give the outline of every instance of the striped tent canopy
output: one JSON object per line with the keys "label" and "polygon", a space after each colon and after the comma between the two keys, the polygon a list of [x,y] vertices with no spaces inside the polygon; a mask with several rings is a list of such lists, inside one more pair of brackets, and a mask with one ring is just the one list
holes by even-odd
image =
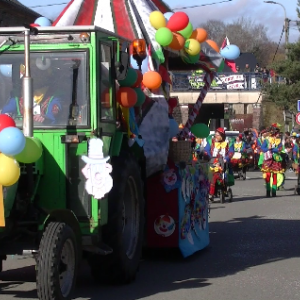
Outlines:
{"label": "striped tent canopy", "polygon": [[[160,10],[162,13],[171,12],[171,8],[161,0],[71,0],[55,21],[54,20],[53,26],[89,25],[94,25],[112,32],[129,40],[133,40],[137,38],[145,39],[147,43],[153,49],[155,56],[159,63],[163,63],[165,59],[162,47],[156,42],[155,37],[156,30],[150,25],[149,16],[152,11]],[[221,63],[222,57],[216,52],[206,43],[202,43],[202,49],[201,58],[202,62],[207,62],[214,67],[218,67]],[[167,48],[168,51],[173,52],[173,56],[179,56],[180,53]]]}
{"label": "striped tent canopy", "polygon": [[162,63],[164,59],[162,49],[155,39],[155,34],[156,30],[152,27],[149,20],[149,16],[152,11],[160,10],[163,14],[172,10],[161,0],[71,0],[55,21],[54,20],[53,26],[87,25],[94,25],[112,32],[129,40],[133,40],[137,38],[143,38],[150,44]]}

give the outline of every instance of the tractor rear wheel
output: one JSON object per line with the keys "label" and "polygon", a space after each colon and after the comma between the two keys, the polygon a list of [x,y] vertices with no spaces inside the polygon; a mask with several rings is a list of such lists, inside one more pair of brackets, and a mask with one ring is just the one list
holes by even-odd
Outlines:
{"label": "tractor rear wheel", "polygon": [[120,156],[112,158],[113,169],[112,174],[114,185],[108,197],[108,223],[103,228],[103,242],[113,249],[113,253],[105,257],[94,255],[89,258],[92,274],[95,279],[105,282],[121,284],[129,283],[134,280],[139,267],[142,250],[144,226],[144,208],[143,185],[140,168],[136,160],[130,154],[124,154]]}
{"label": "tractor rear wheel", "polygon": [[78,264],[78,250],[76,238],[74,231],[69,226],[64,223],[55,222],[51,222],[46,228],[44,232],[40,243],[39,252],[37,257],[36,274],[37,292],[39,300],[51,300],[55,299],[60,300],[64,300],[71,299],[72,292],[75,286]]}

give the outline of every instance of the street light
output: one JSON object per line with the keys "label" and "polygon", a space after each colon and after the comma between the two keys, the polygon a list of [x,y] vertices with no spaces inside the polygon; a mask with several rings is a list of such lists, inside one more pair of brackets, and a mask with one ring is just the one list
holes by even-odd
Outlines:
{"label": "street light", "polygon": [[286,8],[280,3],[273,1],[264,1],[264,3],[272,4],[276,4],[281,6],[283,8],[284,12],[284,23],[285,39],[285,57],[287,60],[287,56],[288,50],[286,47],[289,42],[289,21],[290,21],[287,17]]}

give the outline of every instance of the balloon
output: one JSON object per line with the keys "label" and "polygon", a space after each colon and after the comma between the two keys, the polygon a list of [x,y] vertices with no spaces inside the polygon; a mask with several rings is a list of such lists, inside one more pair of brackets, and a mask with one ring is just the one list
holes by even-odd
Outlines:
{"label": "balloon", "polygon": [[105,88],[101,95],[101,104],[102,108],[109,108],[111,107],[110,102],[110,93],[109,88]]}
{"label": "balloon", "polygon": [[217,44],[217,43],[212,40],[206,40],[206,43],[211,47],[217,52],[221,51],[220,50]]}
{"label": "balloon", "polygon": [[24,149],[25,145],[25,138],[21,130],[15,127],[5,127],[0,133],[0,152],[4,153],[6,155],[13,156],[19,154]]}
{"label": "balloon", "polygon": [[230,44],[232,45],[229,45],[220,50],[220,54],[226,59],[230,60],[234,60],[238,58],[240,55],[240,50],[238,46],[234,45]]}
{"label": "balloon", "polygon": [[158,72],[152,71],[147,71],[143,76],[143,85],[148,88],[151,89],[156,89],[160,87],[162,82],[162,78],[161,76]]}
{"label": "balloon", "polygon": [[168,47],[174,50],[180,50],[184,47],[185,43],[185,39],[181,34],[177,33],[172,33],[173,35],[173,39],[171,43]]}
{"label": "balloon", "polygon": [[6,155],[2,153],[0,153],[0,185],[5,186],[10,186],[16,183],[18,180],[20,176],[20,170],[19,165],[15,159]]}
{"label": "balloon", "polygon": [[0,133],[4,128],[11,127],[16,127],[16,125],[14,119],[9,116],[5,114],[0,114]]}
{"label": "balloon", "polygon": [[176,136],[179,132],[179,126],[175,119],[171,118],[169,118],[169,139],[171,139]]}
{"label": "balloon", "polygon": [[37,18],[34,22],[34,24],[36,24],[40,26],[51,26],[52,24],[50,20],[45,17],[41,17]]}
{"label": "balloon", "polygon": [[171,31],[167,28],[165,27],[161,27],[163,28],[158,29],[155,34],[155,38],[158,43],[162,46],[167,46],[171,43],[173,39],[173,35]]}
{"label": "balloon", "polygon": [[167,24],[167,28],[168,28],[173,32],[177,32],[184,29],[188,26],[189,22],[189,18],[186,13],[182,12],[175,12],[170,18]]}
{"label": "balloon", "polygon": [[136,70],[132,68],[128,68],[127,74],[125,79],[124,80],[120,80],[118,81],[120,85],[120,86],[125,87],[129,87],[133,85],[137,80],[138,75],[137,74]]}
{"label": "balloon", "polygon": [[136,91],[137,97],[137,101],[135,105],[137,107],[142,106],[144,103],[146,99],[146,95],[145,94],[142,90],[142,89],[138,87],[139,88],[134,88],[135,93]]}
{"label": "balloon", "polygon": [[187,40],[186,41],[185,46],[185,50],[189,55],[194,56],[200,53],[201,49],[200,43],[197,40],[193,39],[189,39]]}
{"label": "balloon", "polygon": [[164,16],[167,21],[169,21],[170,17],[175,13],[169,12],[165,13],[164,12]]}
{"label": "balloon", "polygon": [[137,78],[136,82],[131,86],[133,87],[139,87],[143,79],[143,75],[141,71],[140,70],[136,70],[137,74]]}
{"label": "balloon", "polygon": [[193,27],[191,23],[188,23],[187,27],[182,30],[177,33],[179,33],[184,37],[187,39],[191,37],[189,36],[191,36],[193,31]]}
{"label": "balloon", "polygon": [[204,138],[208,137],[210,133],[210,129],[209,128],[206,124],[202,123],[197,123],[192,126],[191,129],[192,134],[198,138]]}
{"label": "balloon", "polygon": [[189,37],[195,39],[200,43],[205,42],[208,36],[208,35],[206,30],[202,28],[197,28],[191,33],[193,34]]}
{"label": "balloon", "polygon": [[223,59],[220,65],[217,70],[217,72],[222,72],[225,66],[225,63]]}
{"label": "balloon", "polygon": [[43,148],[41,143],[39,139],[32,137],[25,137],[26,141],[26,143],[23,151],[17,155],[16,154],[15,158],[18,162],[25,163],[33,163],[37,161],[41,156],[43,151]]}
{"label": "balloon", "polygon": [[8,77],[12,77],[12,65],[6,64],[4,65],[0,65],[0,71],[3,76]]}
{"label": "balloon", "polygon": [[134,90],[133,88],[127,87],[121,87],[117,92],[117,100],[120,105],[127,108],[133,107],[137,102],[137,94]]}
{"label": "balloon", "polygon": [[200,57],[200,53],[199,53],[196,55],[192,56],[185,53],[186,54],[181,56],[183,61],[186,63],[193,64],[194,64],[199,61]]}
{"label": "balloon", "polygon": [[164,15],[159,11],[154,11],[150,14],[149,18],[151,25],[156,29],[158,29],[162,27],[166,27],[166,23],[167,23]]}
{"label": "balloon", "polygon": [[[141,67],[142,71],[143,74],[148,71],[148,56],[143,60],[142,65]],[[130,61],[131,67],[135,69],[139,69],[139,67],[136,60],[134,59],[132,55],[130,57]]]}

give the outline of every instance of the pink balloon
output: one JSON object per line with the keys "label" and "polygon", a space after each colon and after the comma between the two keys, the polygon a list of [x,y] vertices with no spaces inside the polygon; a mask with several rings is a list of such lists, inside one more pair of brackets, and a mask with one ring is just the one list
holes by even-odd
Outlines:
{"label": "pink balloon", "polygon": [[189,18],[186,13],[182,12],[175,12],[170,18],[167,24],[167,28],[168,28],[173,32],[177,32],[182,30],[186,28],[189,23]]}

